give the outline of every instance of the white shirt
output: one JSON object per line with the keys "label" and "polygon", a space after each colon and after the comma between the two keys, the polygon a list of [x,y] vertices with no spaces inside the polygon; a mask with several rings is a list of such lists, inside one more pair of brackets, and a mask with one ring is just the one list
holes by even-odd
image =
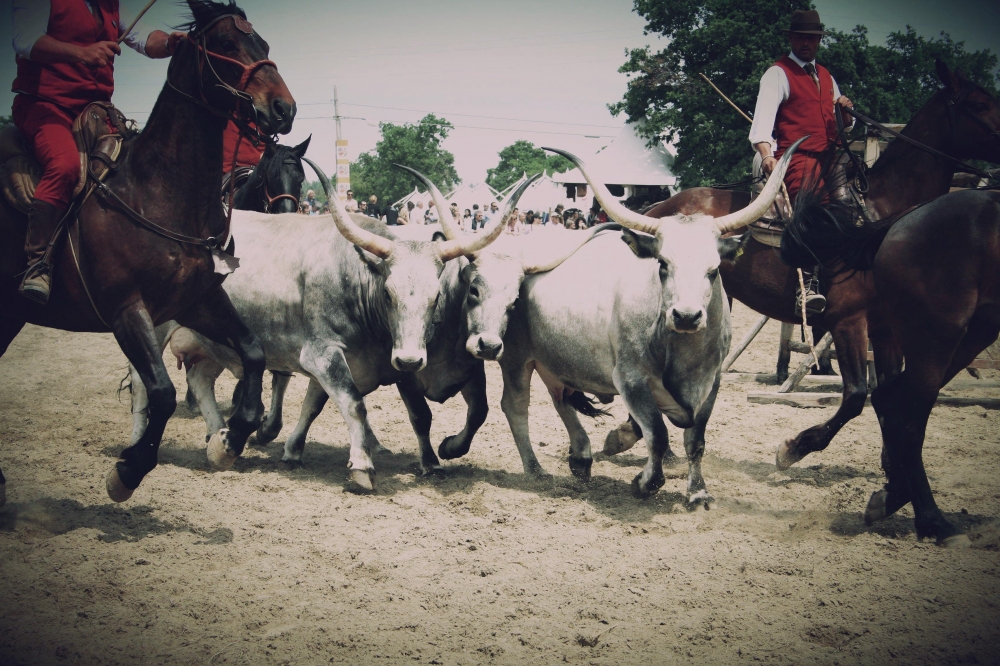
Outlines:
{"label": "white shirt", "polygon": [[[765,72],[761,79],[752,125],[749,136],[750,142],[755,148],[758,143],[766,142],[771,146],[771,155],[777,151],[777,145],[773,135],[773,131],[777,114],[780,104],[788,99],[790,92],[790,86],[784,70],[779,65],[774,65]],[[831,102],[839,98],[841,94],[837,83],[833,79],[833,96]],[[807,63],[789,52],[788,57],[802,68]],[[815,67],[815,60],[811,61]]]}
{"label": "white shirt", "polygon": [[[51,10],[51,2],[47,0],[12,0],[12,43],[16,55],[30,60],[30,53],[37,40],[46,34]],[[142,55],[146,55],[145,47],[148,37],[152,30],[145,28],[140,22],[124,39],[125,44]],[[133,18],[120,6],[119,11],[118,32],[120,37]],[[92,11],[92,6],[89,0],[84,0],[88,10]]]}
{"label": "white shirt", "polygon": [[359,210],[359,206],[357,200],[351,198],[347,198],[344,204],[345,208],[348,212],[356,212]]}

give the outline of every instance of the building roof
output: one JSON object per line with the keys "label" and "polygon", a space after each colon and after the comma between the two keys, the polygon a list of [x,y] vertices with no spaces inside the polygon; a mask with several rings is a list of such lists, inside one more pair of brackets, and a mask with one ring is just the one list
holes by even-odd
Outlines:
{"label": "building roof", "polygon": [[[676,178],[671,170],[674,158],[665,145],[659,143],[651,148],[646,146],[646,139],[637,134],[637,129],[642,126],[643,122],[626,124],[618,136],[608,145],[597,152],[594,156],[586,158],[588,170],[606,184],[641,186],[676,186]],[[557,183],[571,183],[582,184],[586,182],[578,169],[573,169],[562,174],[555,174],[551,179]]]}

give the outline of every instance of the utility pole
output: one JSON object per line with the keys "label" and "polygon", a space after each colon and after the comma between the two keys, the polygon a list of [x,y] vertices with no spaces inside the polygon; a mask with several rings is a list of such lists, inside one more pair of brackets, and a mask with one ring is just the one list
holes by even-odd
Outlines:
{"label": "utility pole", "polygon": [[336,189],[338,197],[345,200],[347,191],[350,189],[350,168],[348,148],[348,141],[342,138],[341,121],[341,117],[339,113],[339,100],[336,86],[334,86],[334,117],[336,125]]}
{"label": "utility pole", "polygon": [[339,112],[339,102],[337,88],[338,87],[334,86],[334,105],[335,113],[334,118],[336,122],[336,137],[339,142],[342,138],[341,119]]}

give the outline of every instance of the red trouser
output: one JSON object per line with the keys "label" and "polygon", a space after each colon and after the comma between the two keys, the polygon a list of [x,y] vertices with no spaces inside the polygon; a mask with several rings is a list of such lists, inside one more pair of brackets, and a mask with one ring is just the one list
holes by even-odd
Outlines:
{"label": "red trouser", "polygon": [[[821,177],[822,173],[822,153],[804,153],[797,150],[792,158],[785,175],[784,182],[790,198],[790,204],[794,204],[797,194],[803,187],[811,188],[822,185]],[[784,151],[781,151],[775,155],[779,160]]]}
{"label": "red trouser", "polygon": [[68,208],[74,190],[80,179],[80,161],[78,149],[71,130],[75,118],[70,116],[70,112],[50,103],[22,95],[17,95],[12,108],[13,121],[27,141],[44,170],[33,197],[62,209]]}

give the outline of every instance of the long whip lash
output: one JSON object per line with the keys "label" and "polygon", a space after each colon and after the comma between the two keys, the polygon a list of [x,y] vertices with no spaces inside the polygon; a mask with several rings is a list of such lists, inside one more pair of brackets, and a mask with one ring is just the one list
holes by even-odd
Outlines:
{"label": "long whip lash", "polygon": [[156,0],[150,0],[147,5],[143,8],[117,41],[118,45],[122,43],[126,37],[130,34],[144,14],[152,7]]}

